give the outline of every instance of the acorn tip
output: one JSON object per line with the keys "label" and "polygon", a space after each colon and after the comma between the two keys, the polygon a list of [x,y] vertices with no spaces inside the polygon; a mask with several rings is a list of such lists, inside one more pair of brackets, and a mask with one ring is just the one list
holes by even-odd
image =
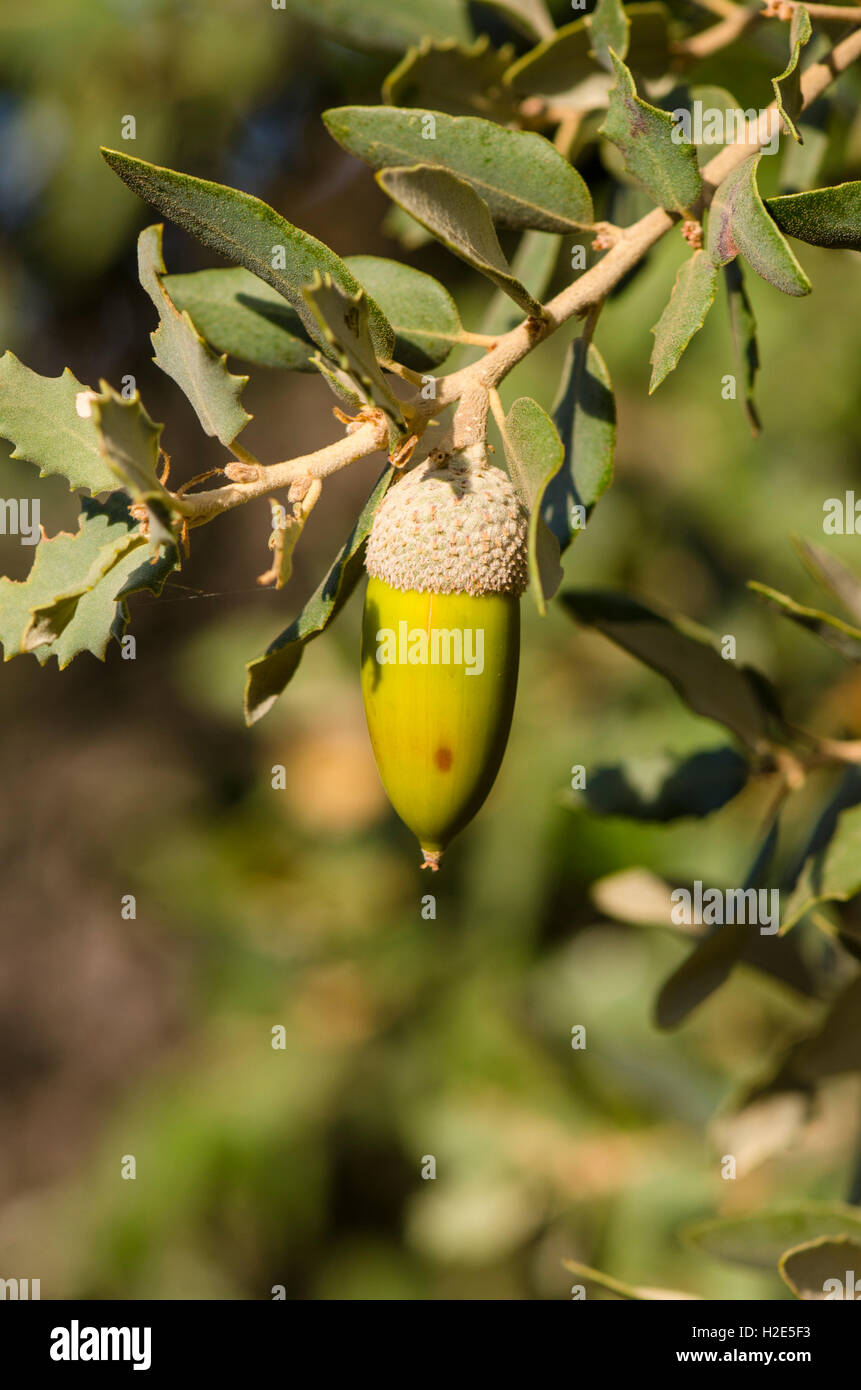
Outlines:
{"label": "acorn tip", "polygon": [[434,872],[438,871],[442,854],[442,850],[427,850],[422,847],[423,861],[421,865],[421,869],[429,869]]}

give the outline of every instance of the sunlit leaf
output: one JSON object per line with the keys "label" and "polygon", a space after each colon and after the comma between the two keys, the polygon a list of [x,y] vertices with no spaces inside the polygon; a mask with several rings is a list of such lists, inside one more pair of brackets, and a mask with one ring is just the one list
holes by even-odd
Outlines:
{"label": "sunlit leaf", "polygon": [[76,379],[68,367],[58,378],[42,377],[22,364],[11,352],[7,351],[0,360],[0,435],[14,444],[11,458],[28,460],[39,468],[41,476],[57,475],[66,478],[71,489],[87,490],[95,494],[107,492],[115,488],[116,480],[101,454],[98,434],[90,414],[82,415],[76,407],[77,398],[89,389]]}
{"label": "sunlit leaf", "polygon": [[655,338],[651,356],[652,373],[649,390],[651,394],[677,365],[685,349],[693,336],[702,326],[715,297],[717,270],[704,250],[696,250],[680,267],[670,298],[659,320],[652,330]]}
{"label": "sunlit leaf", "polygon": [[696,204],[702,190],[695,148],[684,141],[677,143],[672,139],[675,123],[671,114],[647,103],[638,96],[634,80],[629,69],[615,54],[611,54],[616,82],[611,90],[607,116],[600,132],[621,150],[627,169],[663,208],[687,214]]}
{"label": "sunlit leaf", "polygon": [[786,127],[795,140],[800,143],[802,139],[797,123],[803,104],[801,89],[801,75],[799,61],[802,48],[812,37],[812,27],[808,12],[802,4],[795,4],[793,8],[789,34],[790,52],[786,68],[780,75],[772,80],[776,103]]}
{"label": "sunlit leaf", "polygon": [[530,588],[540,613],[546,613],[546,600],[555,594],[562,579],[562,571],[559,561],[559,543],[542,518],[542,503],[548,483],[562,465],[564,454],[563,446],[552,420],[537,402],[528,397],[522,397],[515,401],[500,428],[510,476],[529,512],[528,551]]}
{"label": "sunlit leaf", "polygon": [[758,191],[756,177],[760,154],[744,159],[719,185],[710,209],[708,228],[708,250],[714,265],[724,265],[741,252],[758,275],[785,293],[798,296],[810,293],[811,284],[766,208]]}

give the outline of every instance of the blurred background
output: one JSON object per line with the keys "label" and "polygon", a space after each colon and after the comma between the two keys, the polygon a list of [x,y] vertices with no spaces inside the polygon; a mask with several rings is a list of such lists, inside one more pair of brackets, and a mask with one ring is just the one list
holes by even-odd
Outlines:
{"label": "blurred background", "polygon": [[[191,554],[160,600],[131,600],[137,660],[78,658],[64,673],[22,657],[2,667],[2,913],[0,917],[0,1277],[41,1278],[42,1298],[268,1298],[282,1284],[289,1299],[567,1299],[570,1257],[637,1284],[670,1286],[709,1298],[775,1298],[787,1293],[775,1275],[705,1259],[678,1239],[685,1221],[807,1198],[845,1198],[854,1168],[861,1086],[852,1073],[820,1086],[811,1104],[739,1122],[735,1104],[822,1015],[818,1000],[743,967],[677,1031],[659,1032],[652,1017],[656,991],[691,948],[685,934],[650,925],[638,869],[673,883],[741,884],[774,792],[762,777],[706,822],[651,823],[591,813],[570,795],[571,768],[719,747],[726,735],[688,712],[658,677],[554,608],[542,621],[526,600],[522,674],[509,754],[489,802],[431,883],[380,788],[365,731],[358,680],[359,596],[304,658],[299,674],[268,718],[248,731],[241,716],[245,665],[283,629],[317,585],[380,470],[376,457],[333,478],[303,535],[288,589],[264,591],[254,581],[268,566],[269,506],[253,504],[192,533]],[[400,245],[372,175],[331,141],[318,117],[328,105],[374,101],[402,51],[361,51],[260,0],[44,0],[25,8],[2,0],[0,25],[0,341],[45,376],[69,366],[83,382],[134,375],[150,415],[164,422],[173,485],[227,459],[150,356],[153,308],[136,281],[135,235],[154,217],[101,162],[98,145],[120,146],[123,117],[136,117],[134,155],[253,191],[342,254],[402,255],[452,288],[467,328],[480,329],[493,292],[440,247]],[[734,370],[724,296],[659,394],[648,398],[650,337],[687,247],[669,236],[603,311],[596,338],[615,385],[619,423],[615,482],[566,560],[567,586],[620,588],[737,638],[738,657],[771,676],[793,720],[824,732],[861,737],[861,676],[814,640],[769,612],[743,587],[749,577],[816,601],[790,542],[794,533],[821,542],[822,501],[855,485],[861,439],[859,256],[797,247],[815,293],[795,301],[747,276],[759,328],[761,438],[753,440],[739,404],[721,399],[721,376]],[[242,440],[266,462],[306,452],[335,438],[334,397],[318,378],[254,369],[243,402],[256,416]],[[76,497],[3,453],[0,496],[40,496],[47,533],[75,527]],[[505,402],[529,393],[551,408],[570,332],[560,331],[505,382]],[[623,223],[638,216],[637,195],[587,150],[579,166]],[[820,183],[861,176],[861,127],[856,119],[821,157]],[[164,258],[172,273],[218,262],[169,225]],[[767,103],[769,56],[738,69],[740,100]],[[528,47],[495,10],[474,7],[475,30]],[[0,572],[22,579],[34,552],[0,537]],[[824,771],[803,792],[809,819],[831,790]],[[859,568],[856,537],[830,540],[830,551]],[[723,1153],[739,1154],[738,1179],[721,1180]],[[287,790],[271,789],[271,768],[287,766]],[[587,1049],[571,1050],[574,1026],[586,1026]],[[426,893],[436,895],[436,920],[421,917]],[[134,1182],[120,1176],[125,1155],[137,1159]]]}

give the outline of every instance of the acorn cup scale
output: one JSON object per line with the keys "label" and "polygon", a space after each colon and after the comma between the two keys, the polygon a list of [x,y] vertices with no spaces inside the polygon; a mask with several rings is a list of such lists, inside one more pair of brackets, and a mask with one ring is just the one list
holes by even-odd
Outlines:
{"label": "acorn cup scale", "polygon": [[476,815],[494,783],[507,743],[516,695],[520,634],[519,598],[526,584],[526,513],[506,475],[485,463],[483,450],[455,453],[441,466],[423,464],[395,485],[380,505],[369,536],[366,563],[369,574],[363,618],[361,672],[366,719],[379,774],[394,809],[419,840],[426,867],[436,869],[446,844]]}

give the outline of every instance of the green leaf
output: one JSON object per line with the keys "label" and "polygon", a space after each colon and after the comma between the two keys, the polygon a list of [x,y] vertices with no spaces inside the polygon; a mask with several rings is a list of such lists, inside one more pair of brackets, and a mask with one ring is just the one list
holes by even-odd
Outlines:
{"label": "green leaf", "polygon": [[812,245],[830,248],[861,251],[861,181],[854,181],[831,187],[778,196],[766,200],[765,206],[779,228],[788,235]]}
{"label": "green leaf", "polygon": [[861,1210],[839,1202],[807,1202],[763,1212],[712,1219],[687,1226],[681,1233],[684,1243],[700,1253],[746,1266],[771,1270],[787,1249],[821,1237],[844,1235],[857,1238],[861,1235]]}
{"label": "green leaf", "polygon": [[8,350],[0,360],[0,436],[15,444],[11,458],[27,460],[39,468],[41,476],[55,475],[65,477],[71,489],[81,489],[96,494],[112,490],[117,484],[100,451],[98,434],[90,417],[78,415],[75,398],[90,389],[79,382],[68,368],[57,378],[41,377],[23,364]]}
{"label": "green leaf", "polygon": [[498,10],[517,28],[528,36],[542,38],[555,32],[555,25],[544,0],[482,0],[491,9]]}
{"label": "green leaf", "polygon": [[697,714],[722,724],[756,752],[770,735],[772,721],[779,717],[777,695],[766,679],[753,669],[722,658],[713,645],[711,634],[685,620],[667,618],[628,596],[607,591],[567,591],[561,601],[574,620],[592,626],[669,681],[685,704]]}
{"label": "green leaf", "polygon": [[455,116],[478,115],[502,121],[514,120],[517,104],[510,90],[503,85],[503,77],[512,60],[514,49],[509,43],[497,50],[492,46],[487,35],[483,34],[471,45],[452,40],[423,39],[417,47],[412,48],[384,81],[382,91],[384,101],[389,105],[401,107],[434,108]]}
{"label": "green leaf", "polygon": [[670,113],[654,107],[637,96],[634,80],[628,68],[615,54],[611,53],[616,82],[610,93],[608,113],[600,132],[621,149],[628,172],[638,180],[660,206],[683,214],[689,213],[700,197],[702,186],[695,149],[691,144],[673,142],[675,123]]}
{"label": "green leaf", "polygon": [[861,806],[844,810],[839,816],[834,834],[827,844],[808,858],[783,913],[781,931],[788,931],[817,904],[832,901],[846,902],[861,891]]}
{"label": "green leaf", "polygon": [[[77,532],[42,539],[37,548],[29,576],[22,583],[0,578],[0,634],[5,660],[31,650],[42,664],[54,656],[62,670],[81,652],[89,651],[102,661],[111,635],[123,630],[128,617],[122,597],[142,586],[140,572],[147,562],[147,538],[129,514],[127,498],[116,492],[101,502],[85,498]],[[146,585],[157,593],[179,560],[174,547],[169,557],[149,569]]]}
{"label": "green leaf", "polygon": [[137,390],[132,398],[124,398],[102,380],[101,394],[92,396],[89,402],[92,418],[98,435],[102,457],[133,501],[146,507],[149,519],[149,535],[154,546],[173,543],[172,520],[175,505],[170,495],[158,480],[159,442],[163,426],[152,421],[143,407]]}
{"label": "green leaf", "polygon": [[861,1070],[861,1028],[857,1027],[861,1006],[861,978],[856,977],[832,1002],[822,1027],[815,1033],[794,1046],[781,1071],[790,1073],[796,1081],[809,1085],[830,1077]]}
{"label": "green leaf", "polygon": [[563,577],[559,560],[560,552],[559,543],[540,515],[546,485],[563,464],[564,449],[553,422],[537,402],[526,396],[515,401],[500,427],[507,464],[511,478],[529,512],[528,551],[530,586],[537,608],[542,615],[546,613],[546,600],[553,597]]}
{"label": "green leaf", "polygon": [[244,268],[236,267],[163,276],[162,284],[179,310],[187,312],[197,328],[214,349],[255,365],[309,372],[313,370],[311,360],[314,350],[306,336],[299,316],[276,290]]}
{"label": "green leaf", "polygon": [[747,587],[792,621],[814,634],[848,660],[861,662],[861,628],[855,627],[824,611],[800,604],[790,597],[758,581],[748,581]]}
{"label": "green leaf", "polygon": [[396,334],[394,357],[401,364],[419,371],[439,365],[462,338],[463,330],[457,307],[450,293],[433,277],[400,262],[373,256],[353,256],[346,262],[362,286],[383,309]]}
{"label": "green leaf", "polygon": [[245,715],[249,726],[259,720],[270,710],[297,670],[306,644],[320,635],[345,605],[363,575],[365,545],[375,513],[394,476],[392,469],[386,468],[368,499],[348,538],[321,584],[291,624],[270,646],[264,655],[249,663],[245,697]]}
{"label": "green leaf", "polygon": [[861,580],[843,564],[820,547],[794,537],[795,547],[801,559],[815,579],[841,602],[846,610],[857,622],[861,624]]}
{"label": "green leaf", "polygon": [[[511,263],[511,269],[516,278],[524,284],[539,302],[545,299],[554,274],[562,241],[562,235],[531,230],[523,233]],[[518,310],[507,295],[499,291],[492,295],[481,322],[481,333],[500,337],[520,322]]]}
{"label": "green leaf", "polygon": [[341,370],[357,390],[362,403],[375,404],[386,413],[391,426],[390,437],[393,445],[405,426],[400,404],[389,388],[377,361],[370,336],[367,295],[361,288],[355,295],[343,292],[327,274],[324,278],[317,275],[303,293],[307,303],[331,349]]}
{"label": "green leaf", "polygon": [[650,360],[653,367],[649,390],[650,395],[677,365],[685,349],[693,336],[702,326],[715,297],[717,269],[703,250],[696,250],[680,267],[670,298],[659,320],[652,330],[655,339]]}
{"label": "green leaf", "polygon": [[[861,1269],[861,1230],[854,1240],[848,1236],[827,1236],[793,1247],[781,1256],[778,1266],[781,1277],[798,1299],[808,1301],[843,1299],[857,1301],[856,1280]],[[835,1284],[841,1289],[838,1294]]]}
{"label": "green leaf", "polygon": [[[325,340],[303,297],[302,290],[312,280],[315,272],[328,273],[343,290],[354,295],[360,287],[341,259],[329,247],[291,224],[258,198],[226,186],[156,166],[117,151],[103,148],[101,153],[108,164],[132,190],[202,242],[230,260],[241,265],[276,289],[294,307],[310,336],[325,350]],[[384,360],[390,357],[394,341],[393,331],[378,306],[369,301],[372,337],[376,351]]]}
{"label": "green leaf", "polygon": [[687,1300],[698,1301],[697,1295],[660,1288],[637,1287],[616,1279],[577,1261],[567,1259],[562,1262],[565,1268],[586,1285],[593,1284],[599,1289],[614,1294],[618,1299],[641,1301]]}
{"label": "green leaf", "polygon": [[397,169],[417,165],[446,170],[469,183],[489,208],[493,219],[505,226],[563,232],[591,226],[594,217],[590,195],[582,178],[545,137],[534,133],[510,130],[477,117],[453,117],[441,112],[382,106],[362,107],[354,106],[331,109],[322,116],[331,134],[343,147],[376,169]]}
{"label": "green leaf", "polygon": [[597,502],[612,482],[616,429],[615,403],[609,374],[598,350],[581,336],[571,343],[567,351],[558,395],[553,408],[553,417],[565,449],[565,463],[549,484],[544,494],[542,516],[564,552],[587,523]]}
{"label": "green leaf", "polygon": [[753,397],[755,378],[760,364],[754,313],[747,293],[741,268],[736,259],[723,267],[727,291],[731,333],[736,369],[741,379],[743,389],[741,400],[754,437],[760,433],[761,422]]}
{"label": "green leaf", "polygon": [[190,316],[176,308],[161,279],[166,273],[162,250],[162,225],[155,225],[144,229],[138,238],[138,265],[140,281],[159,313],[160,325],[150,336],[155,351],[154,362],[179,385],[194,409],[205,433],[229,447],[252,417],[241,406],[240,395],[249,378],[232,375],[227,369],[225,356],[218,357],[200,335]]}
{"label": "green leaf", "polygon": [[741,162],[719,185],[710,209],[708,227],[708,243],[709,255],[715,265],[724,265],[741,252],[761,277],[785,293],[796,296],[810,293],[811,285],[773,219],[768,214],[757,187],[756,174],[761,155],[757,153]]}
{"label": "green leaf", "polygon": [[812,28],[808,11],[800,3],[793,10],[790,28],[790,53],[786,69],[772,81],[777,107],[789,132],[798,143],[803,143],[797,124],[803,106],[803,99],[801,91],[801,74],[799,64],[801,49],[812,37]]}
{"label": "green leaf", "polygon": [[630,21],[621,0],[598,0],[591,15],[586,17],[586,23],[591,37],[594,56],[601,66],[611,73],[613,69],[610,49],[623,61],[628,53]]}
{"label": "green leaf", "polygon": [[750,927],[744,923],[723,924],[698,943],[694,949],[664,983],[655,1002],[654,1016],[656,1025],[665,1031],[677,1027],[701,1004],[726,982],[742,956],[750,933]]}
{"label": "green leaf", "polygon": [[580,82],[596,74],[597,70],[593,54],[593,37],[584,17],[573,22],[542,41],[510,66],[505,76],[505,82],[518,97],[535,95],[550,97],[567,94]]}
{"label": "green leaf", "polygon": [[324,30],[341,44],[373,50],[392,50],[400,52],[424,38],[469,40],[472,36],[465,0],[362,0],[359,5],[352,0],[287,0],[287,9],[296,16]]}
{"label": "green leaf", "polygon": [[577,799],[593,813],[605,816],[615,816],[650,822],[668,822],[690,817],[703,818],[725,805],[741,791],[748,782],[749,768],[747,760],[731,746],[705,750],[680,758],[666,754],[628,760],[616,765],[590,769],[587,787]]}
{"label": "green leaf", "polygon": [[384,169],[376,175],[377,180],[391,198],[426,227],[455,254],[489,278],[506,293],[531,317],[543,318],[543,308],[512,273],[499,244],[488,207],[468,183],[442,168],[419,165],[411,169]]}

